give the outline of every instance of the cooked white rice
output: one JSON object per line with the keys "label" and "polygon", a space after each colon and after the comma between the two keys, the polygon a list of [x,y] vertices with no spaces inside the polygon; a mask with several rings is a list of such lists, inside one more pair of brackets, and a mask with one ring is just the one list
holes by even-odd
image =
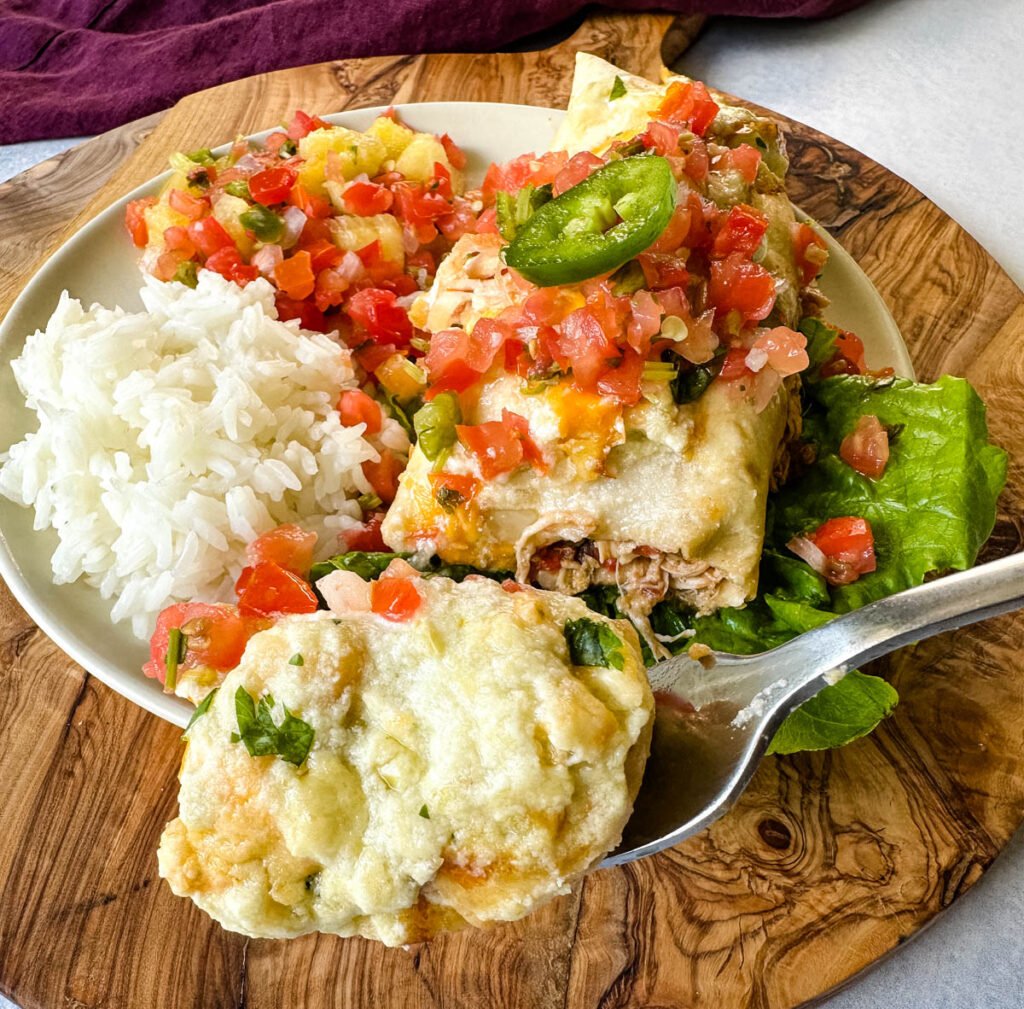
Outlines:
{"label": "cooked white rice", "polygon": [[147,277],[141,296],[147,312],[131,313],[95,305],[87,311],[65,292],[45,330],[33,334],[12,366],[28,406],[38,414],[40,428],[0,457],[0,494],[36,510],[35,529],[55,528],[60,542],[51,559],[56,584],[83,578],[113,602],[112,620],[129,620],[137,637],[148,638],[159,610],[176,601],[233,599],[232,586],[245,562],[245,544],[280,523],[296,522],[319,535],[318,553],[334,552],[338,533],[361,519],[356,496],[372,491],[361,470],[362,461],[377,459],[380,445],[404,452],[409,444],[398,423],[387,418],[379,435],[365,439],[362,426],[342,427],[336,407],[340,390],[356,385],[348,352],[327,336],[277,321],[272,287],[262,278],[241,288],[208,271],[201,271],[197,290]]}

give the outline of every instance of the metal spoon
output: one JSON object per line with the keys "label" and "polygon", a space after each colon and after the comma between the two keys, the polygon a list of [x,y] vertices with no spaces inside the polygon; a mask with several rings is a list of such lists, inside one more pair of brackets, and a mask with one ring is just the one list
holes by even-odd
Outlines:
{"label": "metal spoon", "polygon": [[676,845],[722,816],[744,791],[780,724],[796,707],[856,667],[907,644],[1024,607],[1024,552],[887,597],[834,619],[770,651],[750,657],[714,653],[702,663],[681,655],[648,670],[657,705],[652,749],[641,790],[619,848],[602,863],[603,867],[626,863]]}

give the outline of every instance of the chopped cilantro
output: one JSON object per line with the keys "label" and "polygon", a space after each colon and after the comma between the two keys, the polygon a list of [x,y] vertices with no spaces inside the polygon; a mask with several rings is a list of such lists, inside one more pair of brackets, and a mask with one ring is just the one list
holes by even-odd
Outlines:
{"label": "chopped cilantro", "polygon": [[220,687],[215,687],[207,694],[193,712],[184,730],[181,738],[185,739],[193,724],[208,711],[213,700]]}
{"label": "chopped cilantro", "polygon": [[624,669],[623,643],[607,624],[586,618],[566,622],[564,633],[573,665],[588,666],[601,666],[620,670]]}
{"label": "chopped cilantro", "polygon": [[626,95],[627,93],[627,89],[620,76],[615,76],[613,84],[609,96],[610,101],[616,100]]}
{"label": "chopped cilantro", "polygon": [[425,804],[419,809],[419,816],[425,819],[430,819],[429,811],[427,805]]}
{"label": "chopped cilantro", "polygon": [[272,713],[274,701],[270,693],[261,698],[257,704],[244,687],[240,686],[235,695],[236,717],[239,731],[231,735],[232,742],[242,741],[251,756],[277,755],[289,763],[299,766],[306,760],[314,739],[314,729],[307,723],[296,717],[285,707],[285,716],[280,726],[274,724]]}
{"label": "chopped cilantro", "polygon": [[304,656],[300,653],[294,653],[289,660],[289,665],[296,666],[300,667],[304,665]]}

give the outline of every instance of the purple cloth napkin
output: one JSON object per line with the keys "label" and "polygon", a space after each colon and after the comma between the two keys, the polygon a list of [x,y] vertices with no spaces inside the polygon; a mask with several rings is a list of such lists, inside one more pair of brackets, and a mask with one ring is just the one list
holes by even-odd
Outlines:
{"label": "purple cloth napkin", "polygon": [[[496,50],[530,34],[550,28],[583,9],[587,0],[396,0],[221,0],[0,0],[0,143],[101,132],[171,105],[184,94],[261,72],[341,58],[402,53]],[[661,9],[734,15],[815,17],[838,13],[856,5],[861,0],[610,0],[613,7],[630,10]]]}

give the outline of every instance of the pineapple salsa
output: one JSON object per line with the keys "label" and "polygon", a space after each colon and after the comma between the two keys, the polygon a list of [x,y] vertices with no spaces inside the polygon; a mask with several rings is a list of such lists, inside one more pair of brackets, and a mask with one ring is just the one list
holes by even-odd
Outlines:
{"label": "pineapple salsa", "polygon": [[[449,137],[413,131],[391,109],[360,133],[298,111],[290,123],[260,144],[239,138],[225,155],[216,156],[207,148],[171,156],[172,175],[160,195],[130,202],[125,222],[134,244],[143,250],[142,267],[159,279],[196,286],[198,269],[212,270],[241,286],[261,276],[275,286],[278,317],[299,320],[304,329],[336,333],[352,350],[366,377],[365,391],[346,391],[340,405],[345,423],[365,422],[369,431],[380,427],[382,407],[408,426],[406,405],[416,403],[426,386],[426,375],[416,362],[423,352],[406,311],[413,298],[432,283],[438,263],[462,234],[497,230],[494,210],[485,211],[480,192],[464,192],[465,155]],[[384,450],[380,463],[365,463],[362,469],[376,492],[363,505],[370,529],[379,526],[379,508],[393,500],[403,462]]]}

